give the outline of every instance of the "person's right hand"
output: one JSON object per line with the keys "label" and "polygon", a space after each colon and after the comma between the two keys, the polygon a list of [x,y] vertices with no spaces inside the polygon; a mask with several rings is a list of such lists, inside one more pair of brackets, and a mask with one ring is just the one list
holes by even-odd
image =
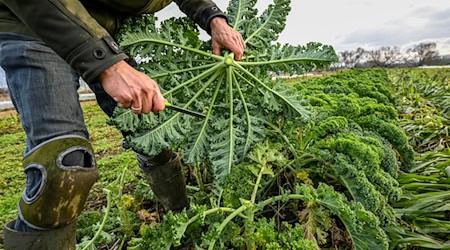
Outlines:
{"label": "person's right hand", "polygon": [[151,112],[155,112],[162,111],[165,107],[164,105],[166,101],[159,89],[157,83],[145,74],[136,70],[124,61],[120,61],[107,69],[100,74],[98,78],[104,89],[122,108],[130,108],[132,112],[138,114],[142,113],[147,114]]}

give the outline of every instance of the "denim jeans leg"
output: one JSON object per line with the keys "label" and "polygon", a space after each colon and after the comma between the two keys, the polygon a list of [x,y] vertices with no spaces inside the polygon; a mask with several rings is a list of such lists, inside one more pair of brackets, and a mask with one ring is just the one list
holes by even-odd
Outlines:
{"label": "denim jeans leg", "polygon": [[13,103],[20,116],[23,127],[27,135],[27,152],[39,144],[57,136],[68,134],[75,134],[88,138],[88,132],[86,128],[77,90],[79,86],[78,76],[72,68],[50,48],[41,41],[28,36],[0,33],[0,66],[4,69],[10,95]]}
{"label": "denim jeans leg", "polygon": [[[26,153],[36,146],[52,138],[63,135],[70,134],[78,135],[88,138],[88,134],[79,100],[77,90],[79,86],[78,75],[66,62],[40,40],[27,36],[9,33],[0,33],[0,66],[4,69],[11,99],[21,119],[22,124],[27,136]],[[27,175],[26,193],[34,193],[41,181],[40,173],[29,171]],[[14,228],[19,231],[35,231],[19,219]]]}

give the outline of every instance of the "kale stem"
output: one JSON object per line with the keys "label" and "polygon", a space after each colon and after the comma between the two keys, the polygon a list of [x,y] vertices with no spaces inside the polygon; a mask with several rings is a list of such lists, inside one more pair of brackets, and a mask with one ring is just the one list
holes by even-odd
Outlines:
{"label": "kale stem", "polygon": [[253,87],[255,87],[255,85],[246,78],[239,73],[240,72],[235,72],[235,74],[236,74],[243,80],[248,84],[252,86]]}
{"label": "kale stem", "polygon": [[248,210],[246,214],[248,218],[246,221],[246,230],[246,234],[251,234],[253,233],[253,229],[251,227],[247,226],[254,221],[254,218],[256,210],[254,208],[255,203],[258,190],[262,177],[266,167],[265,165],[262,165],[256,181],[255,184],[251,198],[251,203],[252,209]]}
{"label": "kale stem", "polygon": [[292,102],[278,92],[272,89],[261,81],[261,80],[251,73],[246,69],[237,63],[234,63],[233,65],[241,70],[253,79],[267,90],[272,93],[276,96],[283,100],[286,104],[294,110],[300,115],[304,117],[308,117],[307,116],[306,110],[305,112],[303,112],[297,108],[295,106]]}
{"label": "kale stem", "polygon": [[162,44],[174,47],[177,47],[187,51],[189,51],[202,55],[212,58],[216,60],[220,61],[224,60],[224,57],[215,55],[208,52],[207,52],[187,46],[166,41],[161,39],[157,39],[146,37],[142,37],[128,43],[124,42],[121,45],[125,47],[128,46],[135,44],[142,43],[146,43]]}
{"label": "kale stem", "polygon": [[275,196],[260,202],[256,205],[257,207],[262,209],[263,208],[268,205],[272,203],[286,199],[289,200],[302,200],[306,197],[304,195],[294,194],[291,194],[287,195],[281,195]]}
{"label": "kale stem", "polygon": [[190,219],[188,220],[187,225],[189,225],[191,224],[200,218],[200,216],[206,217],[207,216],[214,213],[221,212],[233,212],[236,210],[232,208],[222,207],[217,207],[219,208],[215,208],[207,210],[202,213],[198,214],[194,216]]}
{"label": "kale stem", "polygon": [[218,63],[216,62],[214,63],[209,64],[193,67],[179,70],[171,71],[166,73],[162,73],[149,76],[152,78],[156,78],[170,75],[182,73],[192,71],[199,70],[203,69],[210,68]]}
{"label": "kale stem", "polygon": [[194,77],[178,85],[172,89],[163,94],[166,96],[186,86],[198,80],[200,80],[214,73],[216,74],[220,68],[224,66],[224,64],[222,61],[221,63],[217,63],[217,65]]}
{"label": "kale stem", "polygon": [[85,250],[90,249],[91,246],[100,235],[103,230],[103,229],[106,224],[107,219],[109,218],[109,214],[111,207],[111,190],[107,189],[104,189],[107,195],[107,205],[105,213],[103,219],[99,228],[94,236],[82,250]]}
{"label": "kale stem", "polygon": [[[237,209],[232,213],[222,222],[217,230],[217,237],[220,236],[221,233],[228,223],[234,218],[240,214],[247,209],[248,209],[248,206],[244,205],[243,205]],[[212,250],[214,247],[215,243],[217,239],[216,238],[212,240],[212,241],[208,248],[208,250]]]}
{"label": "kale stem", "polygon": [[213,81],[216,80],[219,75],[222,74],[222,70],[219,70],[215,72],[211,77],[197,93],[183,106],[183,108],[187,108],[200,96]]}
{"label": "kale stem", "polygon": [[265,165],[262,165],[260,170],[256,181],[255,184],[251,198],[252,205],[253,204],[255,204],[257,193],[259,186],[260,183],[264,172],[266,167]]}
{"label": "kale stem", "polygon": [[[196,92],[196,93],[183,107],[183,108],[187,108],[203,93],[206,89],[217,77],[217,76],[221,74],[221,73],[220,69],[219,71],[215,72],[213,76],[204,84],[200,90]],[[163,128],[175,119],[177,119],[180,115],[182,113],[177,113],[175,114],[163,123],[162,123],[158,125],[148,133],[154,133],[158,131],[159,129]]]}
{"label": "kale stem", "polygon": [[247,121],[247,135],[245,144],[244,149],[243,156],[241,157],[245,158],[245,156],[250,145],[250,138],[252,134],[252,127],[251,120],[249,112],[245,98],[242,92],[236,77],[234,70],[233,71],[233,80],[235,84],[238,91],[238,93],[242,102],[244,109]]}
{"label": "kale stem", "polygon": [[277,8],[273,8],[266,20],[254,33],[247,37],[247,39],[245,41],[246,44],[256,35],[262,30],[264,29],[267,24],[268,24],[271,19],[275,9]]}
{"label": "kale stem", "polygon": [[233,95],[233,86],[232,69],[231,67],[227,67],[227,81],[229,89],[229,105],[230,105],[229,109],[230,113],[229,128],[230,129],[229,136],[229,149],[230,147],[228,158],[229,156],[227,174],[231,173],[231,168],[233,163],[234,147],[234,129],[233,125],[234,115],[234,111],[233,100],[234,102]]}
{"label": "kale stem", "polygon": [[219,91],[223,81],[223,75],[218,82],[210,103],[208,112],[206,117],[204,120],[202,127],[192,148],[190,151],[188,158],[190,161],[190,155],[195,148],[196,148],[198,143],[200,142],[200,138],[201,138],[203,134],[206,130],[209,119],[211,116],[213,108],[214,105]]}
{"label": "kale stem", "polygon": [[234,23],[232,27],[236,30],[237,30],[239,22],[240,19],[241,21],[241,16],[243,1],[238,1],[237,13],[236,14]]}

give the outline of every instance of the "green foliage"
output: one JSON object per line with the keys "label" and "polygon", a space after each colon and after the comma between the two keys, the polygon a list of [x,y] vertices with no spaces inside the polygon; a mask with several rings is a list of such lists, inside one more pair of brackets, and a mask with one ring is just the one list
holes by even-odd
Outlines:
{"label": "green foliage", "polygon": [[[346,190],[346,194],[354,200],[361,203],[365,208],[377,215],[382,225],[387,225],[395,223],[395,214],[393,208],[388,204],[401,198],[402,193],[398,183],[395,179],[398,175],[399,159],[406,170],[414,165],[414,153],[408,142],[404,133],[397,124],[396,119],[398,114],[392,103],[395,99],[388,90],[388,82],[382,83],[378,79],[387,79],[386,72],[377,69],[369,71],[359,71],[343,72],[326,77],[309,79],[296,85],[297,89],[307,97],[314,108],[311,125],[299,132],[301,136],[293,136],[292,126],[299,127],[294,123],[287,123],[281,129],[288,137],[289,142],[295,145],[298,150],[295,154],[301,159],[297,163],[296,169],[308,172],[315,182],[321,181],[334,184],[337,188]],[[371,93],[362,90],[361,84],[369,88]],[[397,159],[393,146],[401,157]]]}
{"label": "green foliage", "polygon": [[[239,168],[243,174],[242,180],[249,182],[247,188],[254,191],[239,199],[241,204],[234,207],[220,207],[208,209],[204,206],[193,206],[187,211],[176,214],[168,213],[161,224],[157,226],[149,225],[141,227],[141,238],[132,241],[132,249],[168,249],[174,246],[189,244],[210,249],[221,249],[240,248],[251,249],[255,248],[268,249],[286,248],[291,249],[315,249],[320,245],[328,245],[328,236],[331,230],[332,220],[339,219],[346,227],[342,229],[347,231],[357,249],[387,249],[387,240],[386,236],[379,226],[379,221],[372,213],[364,209],[361,205],[349,201],[330,186],[322,183],[316,189],[310,186],[303,185],[287,190],[282,189],[285,194],[277,195],[264,195],[257,190],[265,190],[274,178],[287,173],[288,169],[282,167],[289,163],[284,154],[280,152],[280,146],[266,143],[256,145],[249,155],[249,162],[242,164],[233,170],[232,174],[227,177],[224,191],[230,191],[232,187],[237,188],[243,185],[235,180],[234,172]],[[276,218],[268,219],[262,216],[264,210],[279,202],[286,204],[286,208],[277,211],[283,214],[290,211],[292,207],[300,206],[298,225],[285,222],[277,222]],[[236,191],[233,195],[242,195]],[[303,206],[298,202],[303,200]],[[238,192],[245,190],[241,188]]]}
{"label": "green foliage", "polygon": [[449,201],[450,179],[450,158],[448,128],[450,124],[448,118],[448,93],[450,87],[449,80],[450,72],[447,68],[442,70],[424,69],[406,70],[392,70],[388,72],[393,80],[394,91],[398,93],[403,97],[397,103],[401,119],[399,123],[408,136],[409,142],[419,154],[415,158],[417,165],[409,171],[412,173],[400,173],[399,181],[405,193],[400,201],[393,204],[396,214],[402,221],[403,227],[390,227],[386,229],[392,241],[391,248],[417,247],[431,249],[450,249],[448,242],[450,235],[448,216],[450,212]]}
{"label": "green foliage", "polygon": [[249,200],[251,198],[252,190],[254,183],[250,180],[252,180],[254,176],[250,170],[250,166],[244,164],[240,164],[234,168],[232,172],[226,177],[224,182],[223,197],[223,202],[225,206],[234,208],[241,205],[240,198]]}
{"label": "green foliage", "polygon": [[414,232],[413,230],[409,230],[399,226],[385,228],[391,239],[390,249],[404,249],[410,246],[416,246],[421,248],[430,249],[435,249],[446,250],[450,249],[450,245],[443,241],[436,239],[430,237],[419,233]]}
{"label": "green foliage", "polygon": [[[243,163],[235,166],[225,179],[221,199],[208,204],[211,184],[205,175],[202,191],[190,197],[192,206],[187,212],[173,215],[169,213],[160,225],[158,212],[153,210],[153,196],[145,183],[129,176],[137,172],[135,154],[120,149],[120,134],[104,124],[106,118],[96,106],[84,107],[101,173],[101,180],[94,189],[87,206],[89,211],[79,217],[77,237],[81,246],[91,240],[100,227],[104,210],[100,209],[104,195],[100,190],[117,177],[117,172],[127,166],[130,170],[124,185],[122,198],[114,200],[109,217],[95,243],[100,248],[111,248],[114,243],[122,244],[130,249],[163,249],[180,245],[206,249],[214,242],[214,249],[245,249],[253,247],[261,249],[309,249],[326,248],[349,249],[385,249],[388,235],[390,249],[418,248],[437,249],[448,249],[448,214],[449,190],[448,169],[450,153],[446,147],[445,119],[437,93],[431,98],[431,90],[426,90],[427,96],[421,93],[428,81],[443,81],[444,77],[420,70],[403,73],[402,82],[394,82],[395,92],[402,95],[392,99],[397,105],[379,103],[377,99],[355,93],[356,83],[370,85],[382,82],[372,78],[372,73],[380,79],[386,79],[379,69],[340,73],[330,76],[302,81],[288,89],[294,95],[299,94],[309,100],[304,102],[311,116],[308,123],[285,115],[280,111],[283,106],[273,105],[276,115],[265,121],[253,120],[262,126],[269,142],[248,146],[249,155]],[[0,126],[15,132],[1,134],[0,139],[1,154],[6,160],[1,164],[6,171],[1,176],[6,184],[1,188],[2,220],[11,220],[15,215],[16,203],[23,186],[23,181],[20,163],[25,137],[15,117],[1,118]],[[358,122],[367,116],[375,117],[397,132],[391,135],[402,137],[399,127],[405,128],[407,140],[419,154],[415,155],[415,164],[408,174],[398,170],[402,158],[392,140],[385,137],[377,129]],[[137,219],[143,211],[154,217]],[[134,116],[136,122],[146,122],[145,117]],[[388,71],[392,79],[397,79],[396,70]],[[408,89],[410,83],[415,91],[404,93]],[[403,194],[398,193],[399,187],[393,178],[397,179]],[[170,117],[163,111],[160,116]],[[397,120],[396,108],[401,119]],[[202,168],[199,172],[208,172]],[[389,226],[380,228],[380,224]]]}
{"label": "green foliage", "polygon": [[310,187],[304,186],[297,188],[297,193],[304,195],[306,202],[310,203],[313,202],[321,204],[327,208],[343,222],[352,240],[353,244],[356,249],[388,249],[388,238],[384,231],[380,228],[378,219],[375,215],[368,211],[360,204],[349,204],[343,195],[334,191],[332,187],[321,183],[316,191]]}
{"label": "green foliage", "polygon": [[414,166],[414,152],[412,148],[408,143],[408,139],[402,129],[394,124],[385,121],[379,118],[375,115],[368,115],[357,119],[358,124],[365,128],[370,130],[376,132],[389,141],[395,148],[400,155],[403,163],[402,167],[406,171],[410,169]]}
{"label": "green foliage", "polygon": [[157,117],[153,114],[135,116],[128,110],[116,109],[112,122],[121,130],[130,134],[126,137],[130,146],[136,151],[148,155],[156,155],[162,148],[175,147],[182,147],[184,160],[191,164],[210,160],[217,190],[222,188],[223,180],[231,171],[233,165],[243,160],[253,144],[263,139],[265,132],[264,123],[277,115],[283,115],[287,117],[301,117],[305,122],[310,114],[305,108],[304,98],[282,83],[273,84],[268,72],[300,73],[315,68],[325,67],[337,59],[332,47],[316,43],[310,43],[305,46],[295,46],[274,44],[279,34],[284,28],[287,16],[290,10],[290,0],[276,0],[261,15],[257,16],[253,0],[231,1],[228,11],[231,25],[241,32],[248,46],[245,58],[240,62],[233,60],[233,54],[218,56],[210,53],[209,44],[200,40],[195,26],[186,19],[170,19],[162,22],[160,29],[156,25],[156,19],[151,16],[139,17],[129,21],[122,33],[121,44],[131,55],[140,59],[139,69],[157,81],[165,97],[171,103],[205,113],[207,118],[201,120],[169,111],[161,112]]}
{"label": "green foliage", "polygon": [[[316,245],[314,242],[304,239],[304,232],[301,225],[299,224],[292,225],[285,222],[282,223],[280,230],[276,230],[275,219],[267,220],[265,217],[254,222],[254,233],[248,237],[243,238],[239,239],[247,243],[251,242],[259,249],[265,249],[269,250],[281,249],[312,250],[316,249]],[[243,243],[242,246],[246,246]]]}

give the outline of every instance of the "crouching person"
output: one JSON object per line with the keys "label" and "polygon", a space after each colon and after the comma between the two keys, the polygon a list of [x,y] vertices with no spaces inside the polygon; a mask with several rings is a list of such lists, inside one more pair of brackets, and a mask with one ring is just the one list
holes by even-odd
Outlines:
{"label": "crouching person", "polygon": [[[75,249],[75,220],[82,210],[90,189],[98,177],[98,173],[78,97],[79,77],[83,78],[95,93],[98,104],[107,115],[111,116],[117,104],[137,114],[163,111],[165,101],[156,82],[148,76],[136,70],[127,63],[128,58],[113,39],[124,18],[134,15],[154,13],[170,4],[172,0],[133,0],[127,1],[109,0],[0,0],[0,66],[4,69],[10,96],[27,135],[25,154],[23,161],[27,180],[26,188],[18,205],[18,218],[4,225],[4,243],[6,249],[32,250]],[[179,211],[188,206],[185,184],[178,155],[170,150],[166,150],[155,156],[137,154],[138,162],[158,199],[166,210]],[[219,55],[222,47],[231,50],[237,61],[241,59],[246,46],[241,35],[227,24],[225,14],[210,0],[173,0],[183,12],[212,36],[213,52]]]}

